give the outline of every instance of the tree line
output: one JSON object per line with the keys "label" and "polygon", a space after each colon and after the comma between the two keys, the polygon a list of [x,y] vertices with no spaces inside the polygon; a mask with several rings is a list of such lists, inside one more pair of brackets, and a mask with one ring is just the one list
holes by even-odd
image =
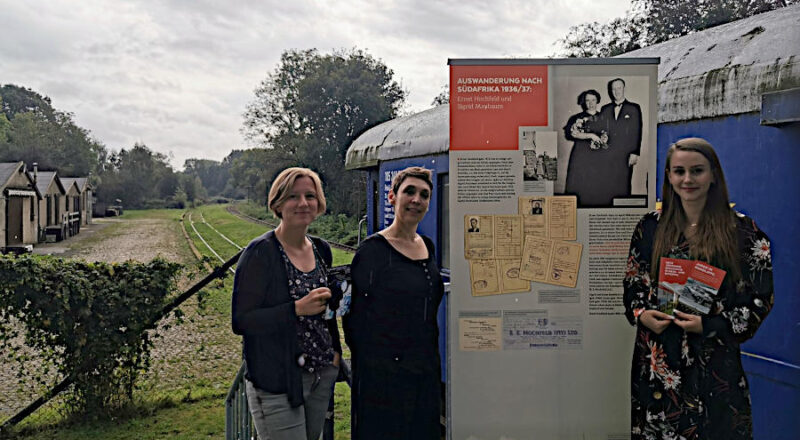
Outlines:
{"label": "tree line", "polygon": [[394,79],[394,73],[383,62],[360,50],[354,49],[322,54],[315,49],[284,51],[277,67],[255,88],[253,101],[246,107],[242,135],[256,146],[249,149],[235,149],[221,161],[197,158],[186,160],[182,171],[174,171],[167,156],[141,143],[114,152],[74,122],[73,114],[56,109],[48,98],[28,88],[12,85],[0,86],[0,161],[24,161],[29,166],[36,161],[40,170],[57,170],[61,176],[89,176],[99,202],[110,203],[119,198],[129,208],[179,207],[215,198],[237,199],[246,198],[265,204],[268,187],[279,171],[287,166],[303,166],[316,170],[323,179],[331,212],[356,216],[365,210],[365,182],[361,172],[344,170],[344,158],[349,144],[364,130],[397,116],[407,94]]}

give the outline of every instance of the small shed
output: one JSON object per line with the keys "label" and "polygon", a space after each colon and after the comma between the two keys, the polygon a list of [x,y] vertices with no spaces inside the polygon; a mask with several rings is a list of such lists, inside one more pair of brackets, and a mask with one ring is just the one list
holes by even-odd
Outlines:
{"label": "small shed", "polygon": [[81,209],[80,204],[81,194],[77,184],[74,178],[61,178],[62,183],[66,191],[66,228],[68,237],[76,235],[80,232],[81,218]]}
{"label": "small shed", "polygon": [[0,163],[0,222],[0,250],[7,251],[32,250],[32,245],[37,242],[38,234],[38,201],[41,197],[31,177],[26,171],[25,164],[21,162]]}
{"label": "small shed", "polygon": [[39,220],[39,226],[42,233],[41,239],[49,239],[55,241],[59,241],[66,237],[66,190],[60,179],[55,171],[40,171],[34,170],[34,180],[41,196],[39,212],[41,213]]}
{"label": "small shed", "polygon": [[79,212],[81,225],[87,225],[91,223],[92,213],[92,197],[93,199],[92,188],[87,177],[63,177],[61,179],[65,188],[69,188],[74,182],[79,192],[79,199],[77,205],[77,209],[71,209],[74,207],[70,206],[70,210]]}

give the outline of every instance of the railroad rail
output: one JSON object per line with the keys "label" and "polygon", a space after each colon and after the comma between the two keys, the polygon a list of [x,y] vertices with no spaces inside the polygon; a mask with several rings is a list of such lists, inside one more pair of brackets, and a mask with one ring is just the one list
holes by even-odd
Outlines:
{"label": "railroad rail", "polygon": [[[274,228],[278,226],[273,222],[268,221],[252,217],[248,215],[244,214],[239,211],[232,205],[228,205],[226,208],[227,211],[233,215],[245,220],[255,223],[265,225]],[[352,252],[356,252],[358,248],[347,245],[330,241],[326,239],[327,243],[332,247],[342,250]]]}

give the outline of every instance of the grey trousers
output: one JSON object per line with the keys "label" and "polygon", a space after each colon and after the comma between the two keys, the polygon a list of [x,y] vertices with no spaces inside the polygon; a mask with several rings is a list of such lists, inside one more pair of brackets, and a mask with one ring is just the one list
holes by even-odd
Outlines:
{"label": "grey trousers", "polygon": [[329,366],[316,373],[302,372],[304,405],[294,408],[290,406],[286,394],[274,394],[256,388],[250,381],[246,379],[246,392],[250,411],[259,437],[263,439],[278,440],[318,440],[321,435],[334,383],[338,375],[338,367]]}

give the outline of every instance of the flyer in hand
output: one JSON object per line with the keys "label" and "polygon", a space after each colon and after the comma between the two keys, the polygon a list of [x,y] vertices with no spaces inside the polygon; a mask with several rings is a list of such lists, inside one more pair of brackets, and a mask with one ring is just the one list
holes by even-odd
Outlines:
{"label": "flyer in hand", "polygon": [[327,272],[328,286],[331,290],[332,295],[324,313],[324,319],[328,320],[338,316],[339,317],[343,316],[349,312],[351,300],[351,280],[350,265],[342,265],[330,268]]}
{"label": "flyer in hand", "polygon": [[689,274],[692,270],[695,264],[695,260],[690,260],[670,258],[660,258],[659,281],[657,290],[656,303],[657,310],[667,314],[672,314],[678,302],[678,297],[686,284]]}
{"label": "flyer in hand", "polygon": [[708,314],[711,310],[717,293],[726,275],[726,271],[701,261],[669,258],[660,258],[659,281],[656,298],[656,309],[670,315],[676,309],[692,314],[703,315]]}
{"label": "flyer in hand", "polygon": [[690,273],[685,285],[678,298],[679,310],[694,314],[705,315],[709,313],[713,305],[714,299],[726,275],[726,271],[701,261],[696,261]]}

